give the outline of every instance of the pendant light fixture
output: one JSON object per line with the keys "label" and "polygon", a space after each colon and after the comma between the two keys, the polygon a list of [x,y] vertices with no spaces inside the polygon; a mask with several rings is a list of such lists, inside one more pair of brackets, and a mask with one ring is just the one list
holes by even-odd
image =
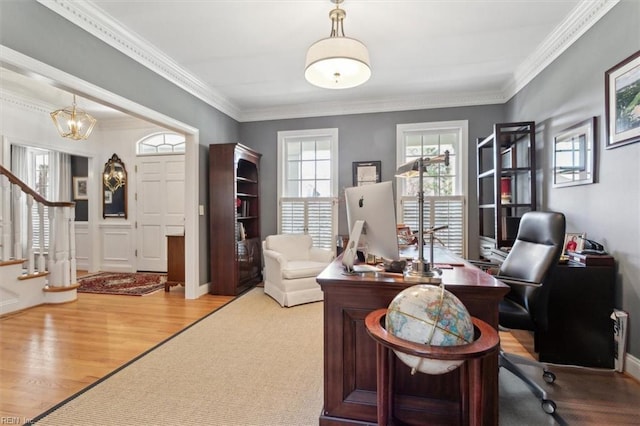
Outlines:
{"label": "pendant light fixture", "polygon": [[371,72],[368,49],[363,43],[356,39],[345,37],[343,25],[346,13],[339,5],[345,0],[331,0],[336,6],[329,14],[332,24],[330,36],[316,42],[309,48],[306,56],[305,77],[311,84],[324,88],[335,89],[344,89],[358,86],[366,82],[371,77]]}
{"label": "pendant light fixture", "polygon": [[91,133],[97,121],[94,117],[82,110],[76,107],[76,97],[74,93],[72,106],[56,110],[50,114],[53,121],[59,133],[62,137],[77,140],[86,140]]}

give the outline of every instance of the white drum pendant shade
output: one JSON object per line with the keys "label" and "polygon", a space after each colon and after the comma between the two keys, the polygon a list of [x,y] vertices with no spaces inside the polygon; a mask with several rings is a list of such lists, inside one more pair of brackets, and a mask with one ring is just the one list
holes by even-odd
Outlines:
{"label": "white drum pendant shade", "polygon": [[330,37],[318,41],[308,49],[305,66],[305,78],[312,84],[323,88],[334,89],[343,89],[355,87],[364,83],[370,78],[371,73],[368,49],[363,43],[356,39],[345,37]]}

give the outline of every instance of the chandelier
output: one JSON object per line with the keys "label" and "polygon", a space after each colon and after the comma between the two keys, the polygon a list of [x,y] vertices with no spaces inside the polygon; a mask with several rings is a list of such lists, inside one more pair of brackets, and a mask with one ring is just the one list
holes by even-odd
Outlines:
{"label": "chandelier", "polygon": [[50,114],[59,134],[63,137],[75,140],[86,140],[91,133],[97,121],[94,117],[82,110],[76,107],[76,96],[73,94],[73,102],[72,106],[57,110],[51,113]]}
{"label": "chandelier", "polygon": [[344,89],[358,86],[366,82],[371,77],[371,72],[368,49],[363,43],[356,39],[345,37],[343,23],[347,13],[339,5],[345,0],[331,0],[336,6],[329,14],[332,23],[330,36],[314,43],[307,51],[305,69],[305,78],[312,84],[323,88],[336,89]]}

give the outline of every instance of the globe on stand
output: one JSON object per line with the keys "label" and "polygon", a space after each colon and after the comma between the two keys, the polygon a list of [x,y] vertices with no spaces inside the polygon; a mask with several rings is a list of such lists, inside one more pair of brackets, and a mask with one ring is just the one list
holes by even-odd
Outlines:
{"label": "globe on stand", "polygon": [[[421,344],[437,346],[451,346],[468,344],[472,342],[474,337],[474,329],[470,314],[466,308],[458,298],[442,286],[423,284],[410,287],[399,293],[390,304],[386,315],[385,326],[388,332],[402,339]],[[456,369],[464,361],[435,360],[418,357],[398,351],[394,351],[400,360],[412,369],[411,375],[417,371],[433,375],[442,374]]]}

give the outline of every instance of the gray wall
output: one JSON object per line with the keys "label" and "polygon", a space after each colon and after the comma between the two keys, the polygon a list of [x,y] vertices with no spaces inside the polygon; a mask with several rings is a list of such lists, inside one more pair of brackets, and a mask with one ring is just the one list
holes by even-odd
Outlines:
{"label": "gray wall", "polygon": [[[238,141],[239,127],[237,122],[109,46],[45,7],[32,0],[0,1],[0,39],[2,44],[24,54],[149,108],[199,129],[200,133],[200,156],[199,173],[200,177],[199,203],[208,206],[207,175],[208,144],[234,141]],[[203,284],[209,281],[208,214],[199,217],[200,247],[200,264],[199,283]]]}
{"label": "gray wall", "polygon": [[[543,208],[564,212],[567,218],[567,232],[586,232],[588,238],[604,243],[606,249],[617,259],[616,305],[629,313],[629,353],[640,358],[640,158],[640,143],[605,150],[604,72],[640,49],[640,0],[623,0],[536,78],[507,103],[507,120],[535,120],[538,127],[537,144],[537,160],[541,166],[541,203]],[[593,116],[597,116],[596,184],[558,188],[552,188],[552,144],[554,135],[574,124]]]}
{"label": "gray wall", "polygon": [[[471,238],[469,252],[470,257],[477,257],[477,232],[476,167],[475,138],[487,136],[492,130],[493,123],[501,121],[503,117],[503,105],[450,108],[396,112],[296,119],[241,123],[240,134],[242,142],[263,154],[261,165],[261,229],[263,236],[277,233],[277,131],[325,128],[339,128],[339,183],[340,193],[346,187],[352,186],[352,162],[359,161],[382,160],[382,181],[394,180],[396,161],[396,124],[440,121],[469,120],[469,154],[468,167],[469,211],[469,234]],[[344,203],[339,203],[339,234],[348,234]]]}
{"label": "gray wall", "polygon": [[[2,44],[105,89],[200,129],[200,204],[207,206],[207,144],[239,140],[262,153],[262,188],[263,236],[276,231],[276,133],[280,130],[338,127],[340,132],[340,188],[351,186],[351,162],[365,160],[382,160],[382,179],[392,180],[395,161],[395,125],[401,123],[469,119],[469,192],[475,194],[475,138],[489,134],[493,122],[504,121],[535,120],[538,124],[538,151],[541,207],[564,212],[568,217],[568,231],[586,231],[589,237],[602,241],[618,261],[617,305],[630,313],[630,353],[640,358],[640,318],[635,315],[640,309],[640,194],[638,189],[640,182],[640,143],[606,151],[602,149],[604,142],[604,71],[640,48],[640,1],[624,0],[505,106],[486,106],[245,123],[240,124],[159,76],[32,0],[1,1],[0,38]],[[599,117],[597,176],[598,184],[555,189],[550,184],[551,154],[549,143],[557,131],[591,116]],[[200,283],[208,282],[208,230],[207,215],[200,218]],[[469,199],[470,236],[477,235],[475,200]],[[345,212],[341,208],[340,233],[346,232]],[[470,255],[475,256],[476,244],[472,243]]]}

